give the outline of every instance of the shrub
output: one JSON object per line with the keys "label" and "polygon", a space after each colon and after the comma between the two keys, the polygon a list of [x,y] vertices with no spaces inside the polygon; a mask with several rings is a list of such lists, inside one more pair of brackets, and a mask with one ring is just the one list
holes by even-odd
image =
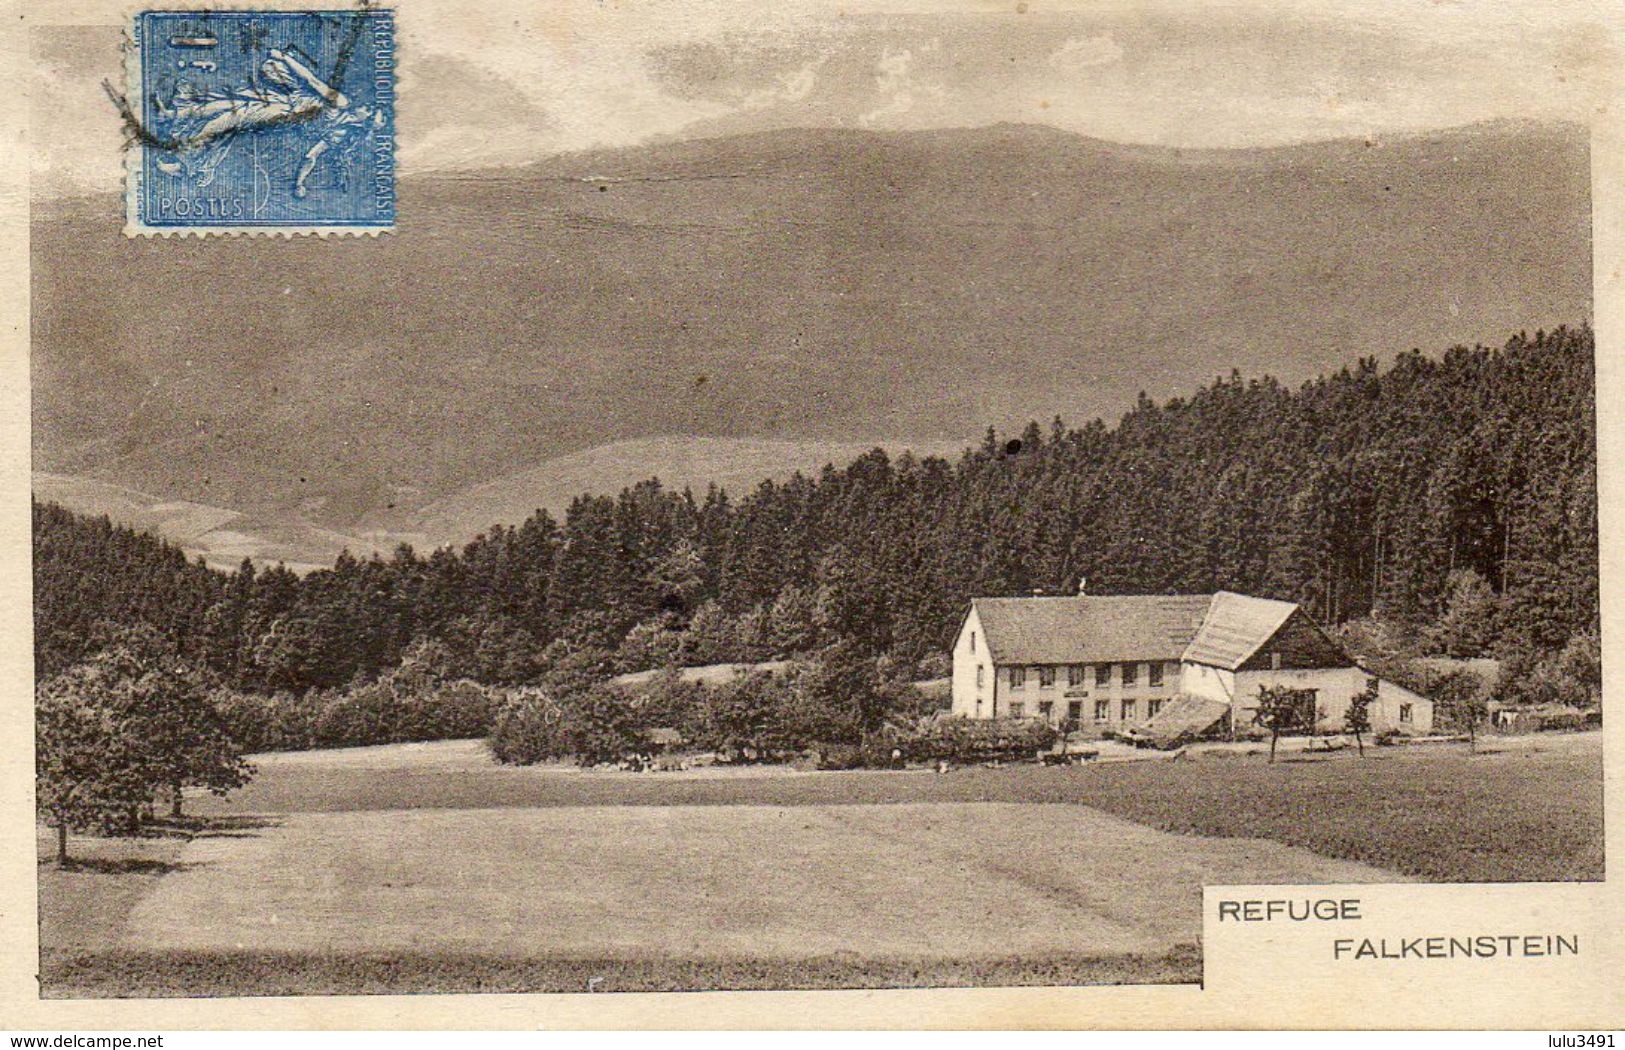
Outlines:
{"label": "shrub", "polygon": [[669,667],[660,671],[656,676],[633,693],[631,702],[639,712],[640,721],[647,726],[675,729],[686,742],[703,744],[708,740],[706,701],[706,687],[698,682],[683,680],[677,668]]}
{"label": "shrub", "polygon": [[302,694],[280,691],[272,695],[219,688],[212,696],[232,735],[247,752],[257,752],[307,749],[316,746],[314,731],[315,721],[331,696],[331,692],[313,690]]}
{"label": "shrub", "polygon": [[819,750],[819,760],[817,768],[829,770],[849,770],[863,767],[866,763],[863,748],[855,745],[831,745]]}
{"label": "shrub", "polygon": [[1584,687],[1588,695],[1588,703],[1599,703],[1602,683],[1600,635],[1595,629],[1572,636],[1555,660],[1556,667],[1563,674]]}
{"label": "shrub", "polygon": [[911,736],[898,742],[906,756],[913,760],[947,759],[962,762],[1031,758],[1037,751],[1053,746],[1058,734],[1046,720],[1037,718],[974,719],[951,717],[929,719]]}
{"label": "shrub", "polygon": [[485,735],[489,731],[495,704],[491,691],[473,680],[462,679],[449,682],[436,682],[424,688],[405,693],[397,692],[395,697],[399,712],[395,740],[426,740],[466,738]]}
{"label": "shrub", "polygon": [[315,718],[311,734],[313,745],[320,747],[344,747],[391,742],[395,740],[399,721],[394,698],[377,682],[346,690],[331,693]]}
{"label": "shrub", "polygon": [[565,697],[562,705],[558,740],[565,752],[583,765],[615,760],[626,754],[645,750],[645,726],[627,693],[601,682],[584,692]]}
{"label": "shrub", "polygon": [[533,687],[512,691],[498,707],[493,717],[488,745],[497,761],[506,764],[528,765],[565,754],[559,725],[563,712],[545,691]]}
{"label": "shrub", "polygon": [[211,699],[233,736],[247,753],[279,749],[281,736],[276,699],[262,694],[220,689],[211,694]]}
{"label": "shrub", "polygon": [[845,653],[836,653],[830,658],[796,668],[785,680],[785,687],[777,696],[776,726],[778,743],[782,746],[799,747],[834,744],[855,745],[862,739],[875,710],[875,696],[878,683],[872,659]]}
{"label": "shrub", "polygon": [[704,711],[694,739],[718,750],[748,748],[761,752],[791,748],[795,744],[783,734],[785,694],[789,687],[785,679],[762,671],[740,676],[721,686],[703,689]]}
{"label": "shrub", "polygon": [[1580,710],[1570,712],[1555,712],[1542,715],[1540,721],[1540,728],[1545,731],[1575,732],[1588,728],[1592,723],[1588,715]]}
{"label": "shrub", "polygon": [[1525,681],[1519,685],[1523,703],[1554,705],[1581,708],[1588,707],[1594,694],[1584,681],[1567,672],[1556,659],[1539,662]]}
{"label": "shrub", "polygon": [[1600,648],[1596,633],[1586,632],[1572,637],[1561,651],[1541,659],[1527,653],[1514,653],[1506,661],[1497,691],[1497,699],[1507,703],[1522,705],[1550,704],[1581,708],[1596,706],[1601,702]]}
{"label": "shrub", "polygon": [[892,755],[894,750],[901,751],[906,760],[906,738],[889,734],[877,734],[858,744],[838,744],[828,745],[815,749],[819,755],[818,768],[827,770],[876,769],[896,768],[899,760]]}
{"label": "shrub", "polygon": [[270,696],[218,689],[212,697],[232,735],[246,751],[298,750],[316,747],[364,746],[399,742],[477,737],[488,734],[495,710],[495,699],[490,689],[468,679],[444,681],[407,666],[373,683],[359,683],[342,690],[311,690],[298,695],[284,690]]}
{"label": "shrub", "polygon": [[[654,727],[675,728],[687,743],[699,747],[771,758],[816,749],[823,752],[835,747],[853,747],[880,739],[890,725],[911,725],[940,706],[940,700],[914,688],[903,668],[848,643],[836,643],[810,659],[792,663],[779,672],[753,671],[713,685],[684,681],[676,666],[669,666],[643,684],[625,689],[631,719],[640,730]],[[555,674],[547,682],[559,708],[561,727],[576,706],[570,698],[595,684],[591,675],[574,675],[564,679]],[[621,719],[620,707],[600,705],[596,709],[606,718]],[[506,716],[510,734],[526,717],[518,710]],[[584,714],[583,732],[595,722]],[[611,726],[612,736],[625,736]]]}
{"label": "shrub", "polygon": [[646,750],[646,724],[631,695],[606,683],[596,683],[574,692],[555,692],[531,687],[512,692],[496,711],[487,743],[497,761],[509,764],[533,764],[540,761],[573,758],[584,766],[617,759],[626,754]]}

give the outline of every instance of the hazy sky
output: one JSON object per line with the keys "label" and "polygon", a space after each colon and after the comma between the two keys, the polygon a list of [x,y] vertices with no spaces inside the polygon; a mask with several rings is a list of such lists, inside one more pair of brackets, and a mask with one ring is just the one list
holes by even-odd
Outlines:
{"label": "hazy sky", "polygon": [[[905,129],[1031,121],[1116,141],[1191,147],[1232,147],[1441,127],[1499,118],[1592,119],[1619,63],[1617,26],[1604,26],[1601,13],[1622,5],[1587,2],[1512,3],[1507,0],[1253,0],[1200,6],[1189,0],[1073,4],[1010,2],[679,0],[400,0],[400,164],[403,172],[513,164],[559,152],[793,126]],[[34,193],[45,195],[117,188],[121,179],[118,120],[100,85],[104,78],[121,84],[121,0],[65,0],[35,20],[32,96]]]}

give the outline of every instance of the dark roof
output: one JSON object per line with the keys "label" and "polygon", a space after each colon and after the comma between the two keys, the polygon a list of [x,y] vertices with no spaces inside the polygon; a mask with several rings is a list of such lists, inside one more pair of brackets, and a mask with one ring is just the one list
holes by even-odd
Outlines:
{"label": "dark roof", "polygon": [[1197,632],[1211,603],[1210,595],[1179,595],[1175,596],[1090,596],[1014,598],[979,598],[972,601],[995,664],[1054,664],[1179,659]]}
{"label": "dark roof", "polygon": [[1213,595],[978,598],[973,601],[989,651],[995,664],[1056,664],[1158,660],[1186,660],[1234,671],[1263,646],[1299,608],[1295,603],[1221,592]]}
{"label": "dark roof", "polygon": [[1231,592],[1220,592],[1214,595],[1205,619],[1183,655],[1184,659],[1228,670],[1235,670],[1269,640],[1298,608],[1295,603],[1252,597]]}

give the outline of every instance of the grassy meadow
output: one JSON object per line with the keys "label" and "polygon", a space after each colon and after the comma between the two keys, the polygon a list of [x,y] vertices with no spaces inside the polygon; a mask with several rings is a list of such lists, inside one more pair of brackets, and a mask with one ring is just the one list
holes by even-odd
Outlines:
{"label": "grassy meadow", "polygon": [[475,741],[274,756],[254,783],[224,800],[206,798],[190,804],[196,812],[217,815],[442,808],[463,809],[601,806],[823,806],[853,804],[1007,802],[1083,805],[1181,835],[1263,838],[1433,881],[1581,881],[1602,879],[1602,735],[1593,734],[1485,741],[1477,754],[1462,745],[1367,750],[1364,760],[1349,752],[1326,755],[1288,754],[1272,766],[1253,753],[1212,752],[1189,761],[1119,763],[1052,768],[1030,765],[959,769],[945,776],[922,770],[801,773],[763,768],[641,775],[495,766]]}
{"label": "grassy meadow", "polygon": [[1200,897],[1202,884],[1601,878],[1601,735],[1593,734],[1470,756],[1464,748],[1400,750],[1265,763],[1257,754],[1066,768],[1028,766],[932,772],[803,773],[769,770],[636,774],[493,766],[472,742],[262,757],[258,781],[226,800],[189,800],[193,819],[149,840],[74,839],[85,865],[59,872],[41,852],[42,979],[48,997],[885,986],[1191,982],[1200,979]]}

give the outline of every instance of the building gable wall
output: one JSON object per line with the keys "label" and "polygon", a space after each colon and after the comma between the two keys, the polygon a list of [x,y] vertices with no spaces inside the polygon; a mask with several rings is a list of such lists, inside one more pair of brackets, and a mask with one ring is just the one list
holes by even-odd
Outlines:
{"label": "building gable wall", "polygon": [[1298,669],[1302,670],[1352,667],[1353,663],[1341,647],[1326,635],[1302,610],[1294,611],[1273,636],[1244,662],[1238,670],[1245,672],[1279,669]]}
{"label": "building gable wall", "polygon": [[[968,717],[986,717],[990,715],[997,673],[977,611],[973,605],[961,626],[952,651],[951,710],[953,714]],[[977,667],[982,668],[982,687],[977,686]]]}
{"label": "building gable wall", "polygon": [[1187,694],[1230,704],[1234,698],[1235,672],[1188,661],[1182,665],[1180,679],[1180,690]]}

